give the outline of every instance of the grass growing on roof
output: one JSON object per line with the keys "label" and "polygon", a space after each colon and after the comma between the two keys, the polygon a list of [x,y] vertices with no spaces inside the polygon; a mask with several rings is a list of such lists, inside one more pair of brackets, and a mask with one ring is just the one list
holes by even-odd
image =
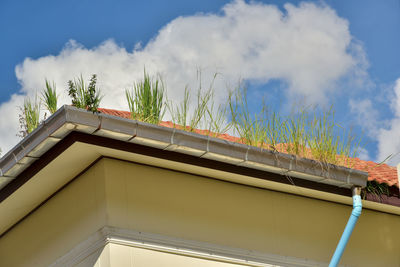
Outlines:
{"label": "grass growing on roof", "polygon": [[198,72],[199,81],[199,85],[196,92],[197,100],[194,105],[190,105],[191,101],[191,94],[189,89],[186,85],[184,92],[184,98],[180,103],[176,104],[171,101],[167,101],[167,107],[172,119],[173,123],[184,130],[189,131],[193,131],[200,128],[207,129],[209,134],[213,134],[216,135],[224,133],[230,128],[230,124],[226,122],[227,111],[226,106],[221,104],[216,107],[214,103],[214,84],[217,74],[214,74],[212,81],[210,84],[209,88],[204,90],[201,83],[201,72]]}
{"label": "grass growing on roof", "polygon": [[247,89],[240,86],[233,92],[230,92],[228,100],[231,118],[232,123],[235,133],[237,133],[242,140],[243,143],[254,146],[263,146],[266,142],[268,138],[267,133],[266,122],[267,122],[265,105],[263,105],[261,112],[252,115],[249,110],[247,96]]}
{"label": "grass growing on roof", "polygon": [[[288,115],[284,115],[271,109],[263,99],[260,112],[256,113],[250,112],[246,88],[240,85],[233,91],[229,93],[228,98],[219,105],[215,105],[214,96],[214,84],[217,74],[213,78],[208,89],[203,90],[201,82],[201,72],[197,72],[200,78],[196,93],[197,101],[193,104],[191,100],[191,91],[187,86],[184,91],[183,100],[179,103],[175,103],[166,99],[166,91],[160,75],[153,79],[144,71],[144,79],[134,85],[133,89],[125,91],[127,101],[132,118],[150,123],[157,124],[161,121],[167,109],[174,124],[178,128],[188,131],[193,131],[197,129],[206,129],[206,133],[217,136],[231,130],[246,144],[314,159],[321,162],[352,167],[352,160],[357,154],[361,139],[355,137],[352,132],[337,124],[334,119],[334,113],[332,109],[325,111],[316,111],[318,109],[302,108]],[[68,82],[68,93],[72,100],[72,105],[97,113],[102,97],[97,87],[97,76],[93,74],[87,86],[82,76]],[[35,129],[39,124],[40,103],[35,97],[35,101],[26,98],[20,115],[21,135],[23,137]],[[42,99],[46,108],[53,114],[57,108],[57,97],[55,84],[46,80],[46,87],[42,92]]]}
{"label": "grass growing on roof", "polygon": [[39,102],[36,96],[34,102],[33,102],[28,98],[27,97],[24,101],[24,113],[26,125],[26,129],[27,133],[30,133],[39,126],[40,103],[40,100]]}
{"label": "grass growing on roof", "polygon": [[184,93],[184,97],[180,104],[178,105],[174,105],[171,100],[167,102],[167,107],[170,114],[172,118],[172,122],[180,126],[185,130],[187,129],[189,108],[190,94],[188,89],[186,86]]}
{"label": "grass growing on roof", "polygon": [[367,181],[367,184],[363,191],[363,198],[366,199],[368,193],[377,198],[382,198],[382,195],[390,196],[389,185],[385,183],[379,183],[375,181]]}
{"label": "grass growing on roof", "polygon": [[23,107],[20,107],[19,121],[20,125],[20,129],[19,134],[16,135],[19,136],[23,138],[26,136],[39,126],[40,121],[39,123],[40,109],[41,105],[40,100],[39,101],[36,95],[34,101],[33,101],[29,98],[25,98],[24,102]]}
{"label": "grass growing on roof", "polygon": [[72,105],[78,108],[82,108],[94,112],[99,112],[98,110],[102,97],[100,94],[100,90],[96,87],[97,79],[96,74],[93,74],[88,85],[84,81],[82,75],[76,79],[68,81],[68,94],[72,100]]}
{"label": "grass growing on roof", "polygon": [[321,114],[315,113],[310,125],[310,132],[308,135],[308,145],[314,158],[322,162],[326,162],[351,167],[352,163],[349,158],[354,158],[357,154],[358,149],[360,145],[361,139],[358,140],[352,133],[351,129],[347,130],[334,121],[334,112],[331,107],[330,110],[326,111]]}
{"label": "grass growing on roof", "polygon": [[58,97],[56,91],[56,86],[54,82],[52,83],[50,83],[46,78],[45,83],[46,88],[42,90],[42,100],[44,105],[51,114],[55,113],[57,109],[57,103]]}
{"label": "grass growing on roof", "polygon": [[[210,134],[214,135],[223,134],[230,130],[232,126],[232,123],[228,122],[227,121],[229,112],[226,104],[222,103],[217,106],[216,107],[214,101],[210,100],[210,105],[207,105],[207,115],[209,119],[206,123],[206,127]],[[211,97],[212,97],[213,100],[213,94]]]}
{"label": "grass growing on roof", "polygon": [[161,121],[163,116],[165,112],[164,89],[164,85],[161,78],[159,76],[153,81],[148,74],[144,70],[144,76],[143,80],[139,82],[134,84],[134,88],[130,91],[126,89],[125,93],[132,119],[134,119],[150,123],[157,124]]}
{"label": "grass growing on roof", "polygon": [[230,93],[228,99],[217,107],[214,102],[214,87],[215,75],[208,89],[204,90],[200,81],[197,90],[197,100],[193,105],[191,99],[191,92],[188,87],[185,87],[183,99],[179,104],[164,99],[164,86],[160,77],[153,81],[148,74],[144,71],[144,79],[135,85],[132,91],[126,90],[126,97],[132,118],[146,122],[156,124],[160,122],[167,108],[175,127],[188,131],[193,131],[199,129],[208,129],[208,134],[217,135],[222,134],[232,128],[234,133],[238,136],[243,143],[264,148],[314,159],[323,163],[328,163],[350,167],[352,163],[350,159],[356,156],[360,142],[351,132],[334,122],[334,113],[332,108],[326,111],[319,111],[315,108],[301,108],[287,115],[283,115],[270,108],[263,99],[261,111],[257,113],[250,112],[246,88],[240,85]]}
{"label": "grass growing on roof", "polygon": [[351,131],[343,128],[334,121],[334,113],[332,108],[326,111],[317,111],[316,109],[302,108],[286,116],[272,110],[263,101],[261,111],[258,113],[252,114],[249,110],[246,88],[239,86],[235,91],[230,93],[229,98],[229,104],[234,132],[241,138],[242,142],[249,145],[262,147],[303,157],[311,158],[324,163],[329,163],[351,167],[352,163],[350,159],[356,156],[361,140],[356,138]]}
{"label": "grass growing on roof", "polygon": [[304,157],[306,153],[308,134],[307,129],[309,122],[308,114],[306,109],[301,109],[297,112],[291,113],[290,115],[283,119],[284,123],[282,125],[281,139],[284,144],[286,144],[286,149],[288,153]]}
{"label": "grass growing on roof", "polygon": [[204,125],[205,121],[210,110],[208,107],[212,98],[212,95],[210,90],[203,92],[199,89],[197,93],[197,102],[191,110],[190,107],[190,101],[191,97],[189,89],[186,86],[184,93],[184,98],[180,104],[174,105],[170,100],[167,105],[167,106],[172,118],[173,123],[180,126],[185,130],[190,131],[200,128]]}

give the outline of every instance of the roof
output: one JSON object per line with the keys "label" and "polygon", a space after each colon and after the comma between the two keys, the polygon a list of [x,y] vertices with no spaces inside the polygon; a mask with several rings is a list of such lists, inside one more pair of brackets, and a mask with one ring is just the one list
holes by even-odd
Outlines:
{"label": "roof", "polygon": [[[375,181],[378,183],[382,184],[384,183],[391,186],[399,187],[399,181],[397,172],[397,168],[383,163],[382,164],[371,161],[367,161],[356,158],[352,158],[352,168],[361,171],[368,172],[368,181]],[[101,108],[98,110],[105,114],[116,116],[129,119],[131,116],[129,111],[123,111],[112,109]],[[228,135],[229,134],[220,134],[216,137],[229,141],[234,142],[240,142],[240,138]],[[173,128],[174,124],[169,121],[163,121],[159,124],[162,126]],[[209,131],[196,129],[198,130],[193,131],[199,134],[207,135]],[[283,148],[280,152],[285,152]]]}
{"label": "roof", "polygon": [[397,172],[397,168],[386,164],[380,164],[375,162],[369,161],[365,161],[358,158],[354,158],[354,164],[353,168],[359,170],[365,171],[369,173],[368,180],[371,181],[375,181],[379,183],[385,183],[389,185],[390,186],[394,186],[399,187],[399,181]]}

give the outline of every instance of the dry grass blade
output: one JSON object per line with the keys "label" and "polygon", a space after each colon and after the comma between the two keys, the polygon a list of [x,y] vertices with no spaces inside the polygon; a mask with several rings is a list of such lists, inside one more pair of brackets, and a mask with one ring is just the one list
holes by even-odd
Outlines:
{"label": "dry grass blade", "polygon": [[180,126],[185,130],[190,131],[200,128],[206,124],[206,115],[208,114],[210,101],[212,100],[212,92],[213,91],[209,90],[203,93],[199,87],[197,94],[197,102],[193,109],[190,109],[190,99],[191,99],[189,90],[186,86],[184,93],[184,98],[179,105],[173,105],[172,101],[168,101],[167,107],[171,115],[173,123]]}
{"label": "dry grass blade", "polygon": [[[191,106],[191,97],[189,87],[185,88],[183,99],[178,105],[168,100],[165,103],[175,125],[187,131],[193,131],[200,128],[207,129],[209,134],[217,136],[224,133],[232,127],[235,134],[237,134],[243,143],[250,145],[274,150],[295,155],[301,157],[308,157],[324,163],[340,164],[351,168],[351,158],[356,156],[361,140],[355,138],[352,133],[334,122],[334,113],[332,109],[320,112],[315,108],[310,112],[309,108],[302,108],[286,116],[272,110],[263,101],[260,113],[250,113],[246,88],[239,84],[235,91],[231,91],[228,98],[227,105],[220,105],[216,108],[214,104],[214,95],[213,86],[216,74],[208,90],[203,92],[200,81],[197,93],[197,103]],[[145,72],[144,80],[135,85],[134,91],[126,91],[126,97],[133,118],[156,124],[160,122],[163,112],[163,91],[162,83],[157,80],[153,82]]]}
{"label": "dry grass blade", "polygon": [[211,106],[207,106],[207,111],[208,117],[209,119],[207,123],[208,125],[208,130],[210,134],[216,135],[220,134],[224,134],[232,127],[232,123],[227,123],[228,113],[227,104],[222,104],[218,105],[218,108],[214,109],[214,103],[215,102],[211,101]]}
{"label": "dry grass blade", "polygon": [[187,118],[189,114],[189,108],[190,94],[188,89],[186,86],[184,93],[184,97],[180,104],[178,105],[174,105],[174,104],[171,100],[167,101],[167,108],[172,118],[173,123],[180,126],[185,130],[187,129],[187,125],[188,123]]}
{"label": "dry grass blade", "polygon": [[281,134],[283,142],[286,144],[286,148],[288,153],[304,157],[307,144],[307,137],[308,115],[307,110],[303,109],[296,114],[294,113],[288,116],[284,125],[284,130]]}
{"label": "dry grass blade", "polygon": [[267,112],[264,105],[260,113],[251,116],[248,106],[247,96],[247,92],[246,88],[239,86],[235,92],[231,92],[228,100],[231,116],[232,123],[234,130],[241,138],[243,143],[254,146],[264,146],[268,137],[268,131],[266,127],[266,116]]}
{"label": "dry grass blade", "polygon": [[351,129],[347,130],[334,122],[334,113],[332,108],[320,114],[314,113],[314,117],[310,123],[310,131],[307,137],[307,141],[313,158],[319,161],[329,163],[351,167],[353,163],[350,159],[356,156],[361,142],[361,138],[356,140],[356,138],[352,133]]}
{"label": "dry grass blade", "polygon": [[167,107],[170,114],[172,118],[173,123],[184,130],[189,131],[193,131],[200,128],[218,129],[222,129],[221,123],[222,121],[221,117],[213,116],[214,109],[213,104],[213,87],[215,79],[217,74],[215,74],[209,88],[205,91],[202,90],[201,79],[201,75],[197,74],[200,76],[199,85],[197,92],[197,101],[195,105],[190,108],[190,101],[191,97],[189,88],[185,86],[184,96],[183,100],[177,106],[171,101],[167,101]]}
{"label": "dry grass blade", "polygon": [[356,139],[350,130],[346,130],[342,127],[334,122],[334,113],[331,109],[324,112],[318,112],[315,107],[312,113],[308,108],[301,108],[300,111],[292,112],[289,116],[284,116],[274,111],[270,111],[265,103],[263,102],[261,113],[251,114],[248,106],[246,89],[239,86],[235,92],[231,92],[229,96],[229,102],[232,124],[236,134],[238,134],[243,143],[254,146],[265,147],[298,156],[311,158],[321,162],[342,165],[351,168],[353,163],[351,159],[357,155],[358,149],[361,143],[361,139]]}

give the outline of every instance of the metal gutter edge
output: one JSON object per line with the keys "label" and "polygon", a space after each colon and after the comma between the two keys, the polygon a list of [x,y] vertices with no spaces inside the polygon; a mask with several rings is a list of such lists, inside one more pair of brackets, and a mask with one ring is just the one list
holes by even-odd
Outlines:
{"label": "metal gutter edge", "polygon": [[346,188],[357,186],[365,187],[368,175],[367,173],[356,170],[329,164],[323,164],[313,160],[295,157],[295,156],[240,144],[217,138],[146,123],[99,113],[97,114],[65,105],[54,114],[0,159],[0,189],[15,178],[27,167],[68,134],[72,131],[76,131],[144,145],[223,162],[266,171]]}
{"label": "metal gutter edge", "polygon": [[35,161],[46,151],[63,138],[70,131],[66,130],[64,135],[59,130],[63,127],[67,127],[65,119],[65,115],[66,111],[64,107],[61,108],[21,141],[0,159],[0,189],[10,182],[20,173]]}

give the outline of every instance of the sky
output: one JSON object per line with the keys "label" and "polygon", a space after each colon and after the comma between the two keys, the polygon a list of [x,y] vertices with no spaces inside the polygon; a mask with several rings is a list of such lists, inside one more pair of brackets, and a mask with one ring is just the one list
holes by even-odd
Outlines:
{"label": "sky", "polygon": [[400,163],[400,113],[400,0],[304,1],[277,1],[211,0],[195,1],[175,0],[165,1],[155,0],[141,1],[81,0],[61,1],[57,0],[25,1],[1,0],[0,6],[0,146],[3,155],[18,143],[18,110],[26,97],[35,97],[44,86],[44,80],[48,79],[57,83],[60,104],[70,104],[66,89],[67,81],[81,75],[88,80],[93,73],[98,74],[98,82],[104,96],[102,107],[128,110],[124,92],[143,76],[144,66],[148,73],[161,75],[167,87],[168,97],[177,101],[181,99],[185,87],[198,88],[200,70],[202,84],[209,84],[214,74],[218,73],[215,85],[217,102],[223,102],[227,96],[230,88],[234,88],[240,79],[246,83],[252,108],[256,111],[261,105],[260,97],[265,97],[269,103],[284,112],[295,103],[303,100],[305,105],[317,105],[322,108],[333,106],[336,113],[336,120],[343,128],[352,128],[363,140],[359,158],[380,162],[390,155],[395,155],[387,162],[392,165]]}

